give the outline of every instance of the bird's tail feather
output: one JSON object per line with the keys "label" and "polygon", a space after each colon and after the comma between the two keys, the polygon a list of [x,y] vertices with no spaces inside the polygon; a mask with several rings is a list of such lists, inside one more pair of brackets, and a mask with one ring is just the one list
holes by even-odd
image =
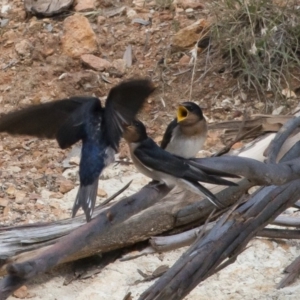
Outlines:
{"label": "bird's tail feather", "polygon": [[187,189],[194,193],[206,196],[208,200],[218,208],[223,208],[225,207],[219,200],[215,195],[206,188],[196,181],[192,181],[183,179],[180,179],[180,185],[184,186]]}
{"label": "bird's tail feather", "polygon": [[199,167],[193,166],[195,165],[190,165],[190,168],[188,172],[186,173],[185,174],[183,178],[190,181],[199,181],[214,184],[232,186],[237,186],[237,184],[228,180],[218,177],[221,175],[211,175],[204,171]]}
{"label": "bird's tail feather", "polygon": [[90,185],[80,185],[74,204],[72,211],[72,218],[74,218],[76,214],[81,206],[85,214],[88,223],[91,219],[92,215],[95,205],[97,195],[98,183],[98,176],[95,181]]}
{"label": "bird's tail feather", "polygon": [[217,176],[212,175],[208,175],[208,181],[202,180],[200,181],[214,184],[222,185],[231,186],[237,186],[239,185],[231,181],[221,178]]}
{"label": "bird's tail feather", "polygon": [[212,175],[225,177],[236,178],[240,178],[240,176],[223,171],[209,167],[206,166],[200,163],[202,162],[198,161],[197,162],[197,158],[195,159],[189,159],[188,163],[193,166],[202,170],[209,175]]}

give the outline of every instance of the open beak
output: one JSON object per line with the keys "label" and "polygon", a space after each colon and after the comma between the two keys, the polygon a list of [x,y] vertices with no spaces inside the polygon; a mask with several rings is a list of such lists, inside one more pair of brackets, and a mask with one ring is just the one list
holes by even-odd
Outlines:
{"label": "open beak", "polygon": [[177,122],[179,123],[186,119],[186,116],[187,118],[189,112],[184,106],[180,105],[177,110]]}

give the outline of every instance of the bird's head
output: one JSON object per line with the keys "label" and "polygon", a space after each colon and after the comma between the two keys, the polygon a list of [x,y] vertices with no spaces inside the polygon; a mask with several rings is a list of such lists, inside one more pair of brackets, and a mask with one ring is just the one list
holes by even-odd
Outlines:
{"label": "bird's head", "polygon": [[144,125],[141,121],[137,120],[135,120],[130,124],[125,126],[124,129],[123,136],[127,143],[137,143],[147,139],[148,135],[147,137],[146,129]]}
{"label": "bird's head", "polygon": [[204,119],[203,114],[201,109],[196,103],[192,102],[183,102],[178,106],[177,113],[177,121],[179,124],[186,125],[190,125],[195,123],[203,119]]}

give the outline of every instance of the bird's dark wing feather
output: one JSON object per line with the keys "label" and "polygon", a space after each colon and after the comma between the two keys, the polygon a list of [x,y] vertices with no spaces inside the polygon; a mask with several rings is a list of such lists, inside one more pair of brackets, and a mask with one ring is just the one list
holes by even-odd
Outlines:
{"label": "bird's dark wing feather", "polygon": [[86,133],[86,123],[92,120],[94,114],[98,114],[102,111],[100,100],[94,97],[90,97],[85,99],[87,100],[67,118],[64,123],[62,123],[57,132],[56,138],[61,148],[64,149],[69,147],[81,139],[85,137]]}
{"label": "bird's dark wing feather", "polygon": [[105,125],[106,136],[108,140],[109,145],[116,150],[117,150],[119,142],[123,132],[123,124],[130,124],[134,119],[136,115],[141,108],[146,99],[153,91],[154,87],[150,81],[145,79],[139,80],[132,80],[125,82],[119,84],[111,89],[106,102],[104,119]]}
{"label": "bird's dark wing feather", "polygon": [[189,167],[184,161],[185,160],[174,156],[168,152],[161,149],[155,143],[152,139],[148,138],[148,139],[142,142],[141,145],[134,150],[134,154],[140,161],[142,163],[147,167],[164,173],[172,175],[179,178],[182,178],[183,174],[188,171]]}
{"label": "bird's dark wing feather", "polygon": [[213,193],[198,182],[196,181],[190,181],[184,180],[187,185],[192,187],[197,190],[205,196],[206,196],[209,201],[217,207],[220,208],[224,208],[224,206],[219,200]]}
{"label": "bird's dark wing feather", "polygon": [[172,175],[178,178],[182,178],[191,181],[200,181],[208,183],[235,186],[236,184],[232,182],[216,176],[208,174],[199,166],[195,166],[190,164],[190,160],[175,156],[166,151],[159,148],[152,139],[148,138],[148,139],[142,142],[141,145],[134,150],[134,154],[146,167],[168,174]]}
{"label": "bird's dark wing feather", "polygon": [[2,115],[0,118],[0,132],[6,132],[12,134],[30,135],[39,137],[50,138],[55,138],[57,132],[60,126],[64,123],[71,113],[72,113],[90,98],[86,97],[71,97],[71,98],[50,102],[38,105],[35,105]]}
{"label": "bird's dark wing feather", "polygon": [[161,148],[164,149],[166,148],[170,141],[172,137],[173,130],[174,130],[178,123],[176,117],[174,120],[169,123],[163,137],[161,144]]}
{"label": "bird's dark wing feather", "polygon": [[200,168],[208,174],[211,175],[221,176],[225,177],[236,178],[241,178],[240,176],[223,171],[211,168],[203,165],[201,162],[203,159],[204,158],[198,159],[200,158],[193,158],[189,160],[189,163],[194,166],[198,168]]}

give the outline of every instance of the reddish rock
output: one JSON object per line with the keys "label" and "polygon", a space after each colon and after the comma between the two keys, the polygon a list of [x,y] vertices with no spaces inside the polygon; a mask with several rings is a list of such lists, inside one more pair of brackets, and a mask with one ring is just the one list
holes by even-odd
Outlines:
{"label": "reddish rock", "polygon": [[69,17],[65,19],[63,25],[63,29],[64,33],[61,39],[63,52],[67,55],[71,57],[79,57],[83,54],[88,54],[97,52],[98,50],[97,38],[87,18],[79,14],[74,15]]}
{"label": "reddish rock", "polygon": [[100,188],[98,188],[97,192],[97,196],[102,197],[107,197],[107,195],[106,191]]}
{"label": "reddish rock", "polygon": [[74,183],[72,181],[68,180],[62,180],[61,182],[60,180],[60,184],[59,191],[60,193],[64,194],[68,192],[74,188]]}
{"label": "reddish rock", "polygon": [[16,290],[13,294],[13,296],[17,298],[22,299],[26,298],[28,294],[28,290],[26,286],[21,286],[20,288]]}
{"label": "reddish rock", "polygon": [[179,65],[184,66],[189,64],[191,58],[187,55],[183,55],[180,59],[179,61]]}
{"label": "reddish rock", "polygon": [[104,59],[98,57],[94,55],[89,54],[85,54],[81,56],[81,61],[82,59],[83,64],[95,70],[99,71],[103,71],[110,67],[111,67],[111,63],[108,61]]}
{"label": "reddish rock", "polygon": [[185,49],[195,45],[195,44],[206,32],[206,28],[207,30],[210,24],[209,20],[204,19],[200,19],[194,23],[180,30],[173,36],[172,41],[172,47],[174,48],[181,49]]}
{"label": "reddish rock", "polygon": [[77,3],[75,7],[75,11],[79,12],[86,11],[91,11],[95,9],[95,0],[78,0],[76,1]]}

